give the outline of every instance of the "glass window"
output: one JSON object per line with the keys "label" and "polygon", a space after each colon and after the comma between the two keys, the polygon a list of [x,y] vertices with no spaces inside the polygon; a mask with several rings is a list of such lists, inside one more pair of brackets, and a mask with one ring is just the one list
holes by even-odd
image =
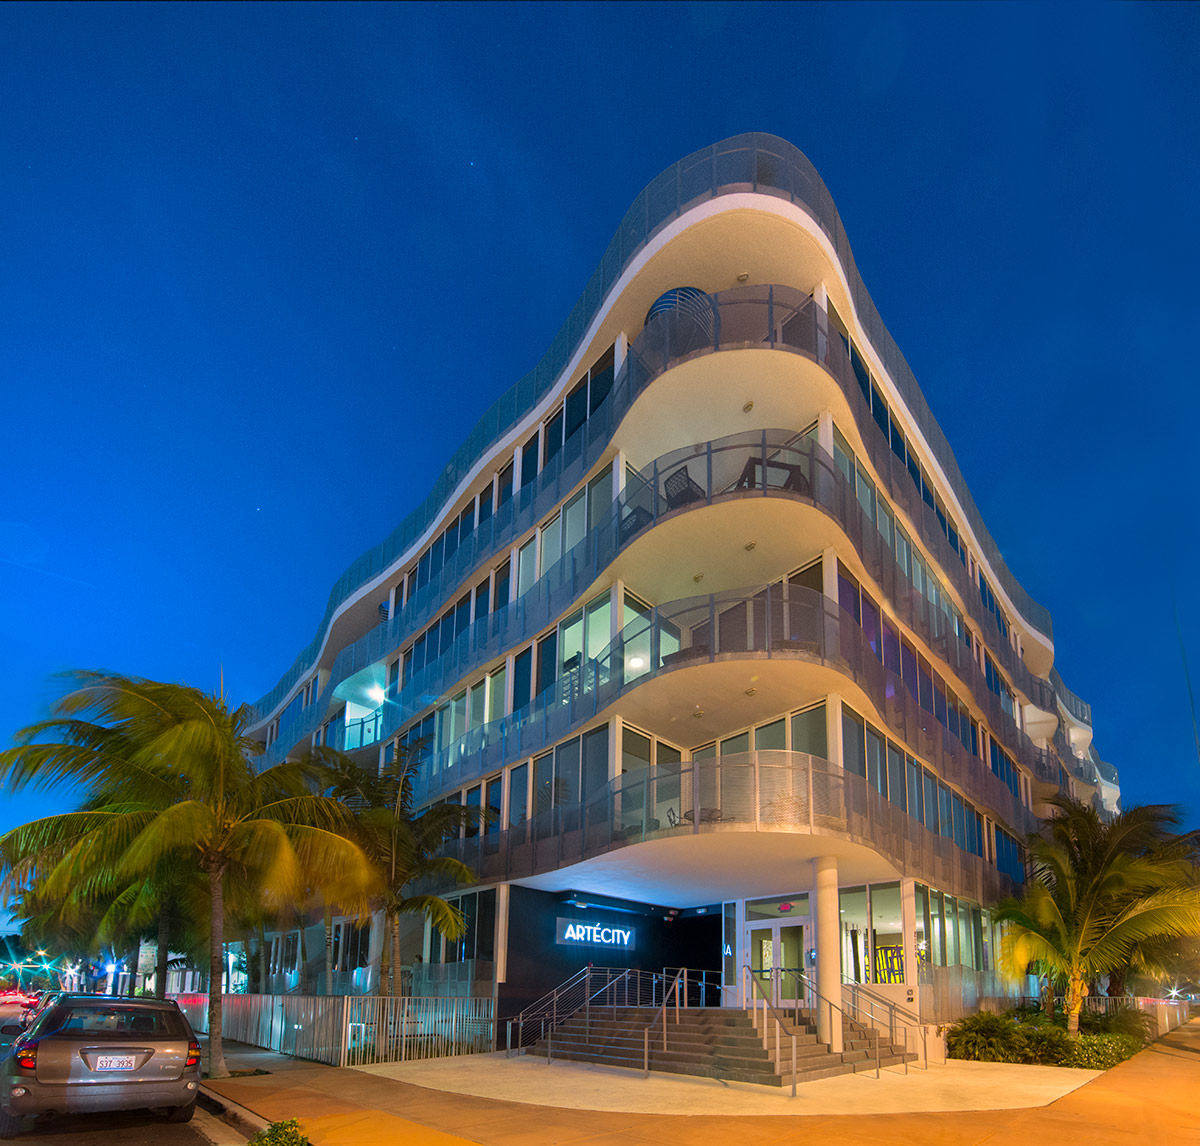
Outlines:
{"label": "glass window", "polygon": [[486,806],[488,818],[485,830],[489,834],[498,833],[501,829],[502,793],[502,778],[498,776],[486,782]]}
{"label": "glass window", "polygon": [[561,408],[546,421],[543,437],[544,449],[544,459],[543,466],[548,465],[561,449],[563,441],[563,412]]}
{"label": "glass window", "polygon": [[839,894],[842,959],[842,974],[855,982],[862,983],[871,982],[870,970],[872,965],[870,943],[867,892],[865,886],[843,888]]}
{"label": "glass window", "polygon": [[839,562],[838,581],[839,604],[842,610],[852,616],[856,623],[861,625],[862,621],[858,583],[852,577],[845,573]]}
{"label": "glass window", "polygon": [[759,751],[786,749],[786,731],[785,720],[781,719],[755,729],[755,749]]}
{"label": "glass window", "polygon": [[557,677],[558,666],[557,647],[557,631],[553,631],[538,642],[538,654],[536,692],[539,695],[552,686]]}
{"label": "glass window", "polygon": [[486,617],[489,613],[490,595],[490,580],[485,580],[475,587],[474,613],[475,621]]}
{"label": "glass window", "polygon": [[612,506],[613,498],[612,464],[610,463],[589,482],[587,487],[588,501],[588,527],[595,530],[605,519]]}
{"label": "glass window", "polygon": [[956,899],[949,895],[944,895],[944,937],[946,966],[955,966],[959,962],[958,939],[958,907]]}
{"label": "glass window", "polygon": [[531,698],[532,678],[532,647],[527,647],[517,654],[514,660],[514,666],[512,706],[514,713],[528,704]]}
{"label": "glass window", "polygon": [[480,527],[492,517],[493,500],[493,491],[490,484],[479,494],[479,505],[478,514]]}
{"label": "glass window", "polygon": [[564,673],[579,669],[582,665],[583,643],[583,612],[581,608],[560,623],[559,638],[560,671]]}
{"label": "glass window", "polygon": [[899,881],[882,884],[872,884],[870,890],[871,934],[874,951],[874,972],[873,981],[877,983],[900,984],[905,983],[904,964],[904,943],[901,901],[901,891]]}
{"label": "glass window", "polygon": [[562,520],[560,515],[556,514],[542,529],[541,534],[540,574],[543,576],[558,562],[562,555]]}
{"label": "glass window", "polygon": [[608,752],[608,726],[605,724],[583,735],[582,740],[583,762],[583,798],[587,799],[603,789],[609,780]]}
{"label": "glass window", "polygon": [[[534,804],[535,814],[539,816],[548,813],[555,806],[554,761],[554,753],[546,753],[535,758],[533,764]],[[543,835],[540,828],[537,835]]]}
{"label": "glass window", "polygon": [[492,608],[495,612],[508,604],[510,599],[510,561],[505,561],[496,571],[493,581],[493,603]]}
{"label": "glass window", "polygon": [[865,591],[861,595],[862,623],[863,630],[868,645],[877,659],[883,660],[880,624],[880,616],[878,607]]}
{"label": "glass window", "polygon": [[583,539],[587,527],[586,516],[586,490],[581,490],[569,500],[562,511],[563,529],[562,545],[564,555]]}
{"label": "glass window", "polygon": [[903,810],[907,809],[905,765],[905,757],[899,747],[888,741],[887,748],[887,764],[888,776],[887,789],[890,801]]}
{"label": "glass window", "polygon": [[953,838],[952,801],[950,790],[943,784],[938,782],[938,814],[940,834],[947,838]]}
{"label": "glass window", "polygon": [[937,785],[936,778],[927,770],[922,770],[925,823],[926,828],[933,834],[939,834]]}
{"label": "glass window", "polygon": [[487,721],[494,721],[503,717],[507,711],[506,704],[506,665],[491,674],[488,679],[489,690]]}
{"label": "glass window", "polygon": [[917,882],[914,886],[915,896],[915,921],[914,944],[918,965],[922,967],[930,963],[929,937],[930,933],[929,906],[929,896],[928,887]]}
{"label": "glass window", "polygon": [[466,837],[470,838],[478,835],[480,830],[481,786],[476,785],[467,790],[465,803],[470,811],[469,816],[466,821],[465,830]]}
{"label": "glass window", "polygon": [[513,490],[513,463],[511,462],[500,471],[499,476],[497,504],[497,508],[506,504],[511,498]]}
{"label": "glass window", "polygon": [[907,779],[908,812],[912,817],[920,822],[924,821],[924,812],[922,795],[921,770],[917,762],[911,757],[906,757]]}
{"label": "glass window", "polygon": [[857,497],[865,515],[871,522],[875,522],[875,489],[873,483],[862,466],[857,465]]}
{"label": "glass window", "polygon": [[522,596],[530,590],[537,580],[536,571],[536,538],[531,538],[518,550],[517,579],[517,597]]}
{"label": "glass window", "polygon": [[576,737],[558,746],[555,751],[554,807],[578,803],[580,792],[580,739]]}
{"label": "glass window", "polygon": [[529,763],[523,763],[509,770],[509,802],[508,827],[517,827],[525,823],[528,817],[529,803]]}
{"label": "glass window", "polygon": [[522,448],[521,459],[521,489],[526,488],[534,482],[538,473],[539,435],[535,432]]}
{"label": "glass window", "polygon": [[589,659],[596,659],[607,647],[611,641],[611,595],[607,593],[589,603],[586,610],[586,645],[585,656]]}
{"label": "glass window", "polygon": [[822,704],[791,716],[792,751],[809,753],[822,759],[828,759],[826,712],[826,705]]}
{"label": "glass window", "polygon": [[930,895],[930,960],[933,966],[946,966],[944,937],[945,927],[943,910],[944,905],[942,892],[932,891]]}
{"label": "glass window", "polygon": [[627,727],[622,730],[622,757],[621,770],[623,774],[645,771],[649,769],[651,761],[651,741],[649,737]]}
{"label": "glass window", "polygon": [[865,733],[865,743],[867,778],[873,787],[883,795],[887,796],[887,782],[885,741],[878,731],[868,724]]}
{"label": "glass window", "polygon": [[722,756],[735,754],[746,753],[750,751],[750,739],[749,732],[745,731],[720,741]]}
{"label": "glass window", "polygon": [[842,715],[843,753],[843,766],[845,770],[860,776],[866,776],[866,751],[864,722],[847,706],[843,704]]}
{"label": "glass window", "polygon": [[569,439],[582,427],[587,418],[587,379],[586,374],[576,385],[568,395],[565,402],[565,438]]}

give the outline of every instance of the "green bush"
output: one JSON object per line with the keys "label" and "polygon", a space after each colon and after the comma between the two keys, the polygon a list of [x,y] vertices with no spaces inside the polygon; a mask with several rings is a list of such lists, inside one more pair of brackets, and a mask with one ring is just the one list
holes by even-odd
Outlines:
{"label": "green bush", "polygon": [[310,1146],[309,1140],[302,1132],[297,1120],[293,1119],[287,1121],[273,1122],[248,1142],[247,1146]]}
{"label": "green bush", "polygon": [[1030,1064],[1047,1065],[1060,1065],[1071,1051],[1072,1041],[1063,1028],[1049,1021],[1039,1023],[1022,1024],[1018,1029],[1021,1041],[1019,1061]]}
{"label": "green bush", "polygon": [[1131,1057],[1142,1049],[1144,1043],[1140,1037],[1127,1034],[1081,1034],[1073,1042],[1066,1057],[1060,1064],[1064,1066],[1096,1070],[1106,1070]]}
{"label": "green bush", "polygon": [[946,1035],[947,1056],[951,1058],[978,1061],[1003,1062],[1020,1062],[1024,1040],[1016,1025],[1009,1017],[991,1013],[982,1012],[962,1019],[947,1030]]}
{"label": "green bush", "polygon": [[1136,1008],[1123,1008],[1110,1013],[1092,1016],[1093,1021],[1084,1026],[1081,1021],[1081,1032],[1086,1033],[1127,1035],[1137,1038],[1143,1044],[1150,1042],[1157,1034],[1157,1025],[1153,1016],[1146,1012]]}

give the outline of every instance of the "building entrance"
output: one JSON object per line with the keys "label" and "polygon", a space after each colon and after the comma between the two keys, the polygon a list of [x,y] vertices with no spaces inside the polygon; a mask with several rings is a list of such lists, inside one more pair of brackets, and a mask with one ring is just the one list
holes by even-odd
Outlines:
{"label": "building entrance", "polygon": [[802,895],[747,902],[745,942],[746,963],[773,1003],[796,999],[803,993],[797,974],[807,973],[809,942],[808,895]]}

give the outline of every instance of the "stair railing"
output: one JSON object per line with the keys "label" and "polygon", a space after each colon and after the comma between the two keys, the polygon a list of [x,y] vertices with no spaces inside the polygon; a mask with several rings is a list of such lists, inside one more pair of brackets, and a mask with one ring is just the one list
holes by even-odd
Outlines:
{"label": "stair railing", "polygon": [[759,977],[763,972],[756,972],[746,964],[743,968],[743,997],[749,1001],[754,1030],[759,1031],[759,1018],[761,1009],[761,1027],[764,1052],[769,1050],[769,1019],[773,1024],[775,1039],[775,1065],[782,1075],[781,1045],[783,1036],[790,1038],[792,1071],[791,1097],[797,1097],[797,1041],[794,1026],[789,1030],[786,1025],[786,1016],[768,997]]}
{"label": "stair railing", "polygon": [[[796,969],[784,968],[782,973],[795,979],[797,986],[796,996],[798,1013],[801,999],[812,1000],[812,1008],[816,1016],[816,1006],[819,1002],[829,1008],[831,1030],[834,1021],[833,1012],[837,1011],[843,1019],[843,1039],[845,1038],[847,1022],[861,1020],[851,1020],[846,1010],[841,1006],[829,999],[819,991],[815,982],[802,972]],[[876,1079],[881,1077],[880,1035],[877,1029],[872,1029],[874,1048]]]}
{"label": "stair railing", "polygon": [[667,1022],[666,1009],[673,994],[675,1005],[675,1022],[678,1026],[680,1019],[680,991],[681,983],[686,973],[686,969],[680,968],[672,980],[667,984],[665,971],[663,977],[663,993],[662,1002],[656,1014],[643,1029],[644,1057],[644,1077],[649,1078],[649,1046],[650,1032],[661,1016],[662,1030],[662,1049],[665,1054],[667,1047]]}
{"label": "stair railing", "polygon": [[[507,1022],[507,1036],[506,1053],[510,1055],[543,1038],[547,1039],[547,1063],[551,1060],[553,1031],[562,1022],[585,1008],[590,1031],[590,1009],[593,1001],[608,993],[615,1009],[615,1000],[623,989],[628,995],[628,981],[631,975],[643,974],[630,969],[597,967],[587,965]],[[515,1047],[513,1037],[514,1025],[517,1032]]]}
{"label": "stair railing", "polygon": [[885,1014],[891,1043],[896,1044],[898,1033],[902,1034],[904,1045],[904,1073],[908,1074],[909,1029],[917,1029],[920,1033],[922,1068],[928,1069],[927,1029],[917,1013],[902,1007],[843,974],[843,997],[852,1013],[869,1015],[874,1026],[881,1011]]}

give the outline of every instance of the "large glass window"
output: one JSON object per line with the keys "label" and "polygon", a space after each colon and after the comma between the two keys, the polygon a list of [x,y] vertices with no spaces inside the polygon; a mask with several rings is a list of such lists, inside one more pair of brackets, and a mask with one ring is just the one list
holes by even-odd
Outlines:
{"label": "large glass window", "polygon": [[509,793],[508,826],[514,828],[524,824],[528,818],[529,808],[529,763],[523,763],[509,770]]}
{"label": "large glass window", "polygon": [[874,951],[874,970],[873,981],[878,983],[901,984],[905,982],[900,882],[870,885],[870,898],[872,939]]}
{"label": "large glass window", "polygon": [[866,776],[866,751],[864,722],[847,706],[843,704],[842,711],[843,755],[843,766],[845,770],[860,776]]}
{"label": "large glass window", "polygon": [[839,895],[840,919],[841,925],[842,973],[855,982],[862,983],[870,982],[871,957],[867,895],[865,885],[842,889]]}
{"label": "large glass window", "polygon": [[822,759],[828,759],[826,712],[825,704],[814,707],[793,715],[791,719],[792,750],[811,754]]}
{"label": "large glass window", "polygon": [[757,751],[786,749],[786,733],[785,722],[782,718],[769,724],[758,727],[755,731],[755,747]]}

